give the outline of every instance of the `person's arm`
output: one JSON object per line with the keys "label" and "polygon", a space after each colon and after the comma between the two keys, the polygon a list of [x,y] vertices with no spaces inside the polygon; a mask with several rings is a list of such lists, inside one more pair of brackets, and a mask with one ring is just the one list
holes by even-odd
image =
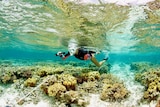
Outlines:
{"label": "person's arm", "polygon": [[68,53],[64,55],[63,59],[65,59],[70,56],[70,55],[69,51]]}
{"label": "person's arm", "polygon": [[70,55],[69,51],[66,55],[65,52],[59,52],[55,55],[58,56],[59,56],[63,59],[65,59],[70,56]]}

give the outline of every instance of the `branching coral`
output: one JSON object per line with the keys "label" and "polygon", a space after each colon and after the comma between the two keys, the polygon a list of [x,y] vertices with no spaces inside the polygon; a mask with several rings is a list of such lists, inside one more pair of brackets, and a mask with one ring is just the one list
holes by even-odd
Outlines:
{"label": "branching coral", "polygon": [[100,90],[98,90],[99,86],[98,82],[94,81],[87,81],[89,82],[85,82],[79,85],[79,90],[82,92],[92,93],[96,93]]}
{"label": "branching coral", "polygon": [[148,69],[148,72],[140,73],[136,74],[135,79],[136,80],[142,84],[143,85],[144,85],[146,90],[145,91],[143,97],[143,99],[147,99],[149,102],[153,100],[156,100],[158,97],[160,93],[160,69],[158,68],[153,69],[152,67],[152,69]]}
{"label": "branching coral", "polygon": [[111,85],[113,84],[105,84],[103,87],[103,89],[100,95],[101,100],[114,101],[120,101],[124,99],[128,96],[129,92],[124,86],[123,84],[115,83],[116,84]]}
{"label": "branching coral", "polygon": [[112,101],[120,101],[128,97],[129,96],[129,92],[125,87],[123,83],[120,79],[115,76],[111,74],[102,74],[100,78],[100,81],[102,81],[100,85],[102,85],[102,91],[100,95],[101,100]]}
{"label": "branching coral", "polygon": [[97,71],[88,71],[90,72],[81,73],[77,78],[78,83],[84,83],[82,82],[93,81],[101,79],[100,78],[100,73]]}

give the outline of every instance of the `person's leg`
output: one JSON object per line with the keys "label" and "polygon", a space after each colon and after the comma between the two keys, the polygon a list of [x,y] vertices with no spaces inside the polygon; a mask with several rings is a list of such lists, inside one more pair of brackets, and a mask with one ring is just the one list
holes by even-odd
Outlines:
{"label": "person's leg", "polygon": [[100,67],[102,64],[103,66],[103,63],[107,60],[103,60],[100,62],[98,62],[96,58],[93,56],[92,55],[91,60],[97,67]]}

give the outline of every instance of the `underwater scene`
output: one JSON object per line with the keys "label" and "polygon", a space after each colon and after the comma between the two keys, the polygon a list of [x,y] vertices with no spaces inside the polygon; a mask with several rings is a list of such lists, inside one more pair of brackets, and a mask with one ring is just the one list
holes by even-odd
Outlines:
{"label": "underwater scene", "polygon": [[0,107],[160,107],[160,0],[0,0]]}

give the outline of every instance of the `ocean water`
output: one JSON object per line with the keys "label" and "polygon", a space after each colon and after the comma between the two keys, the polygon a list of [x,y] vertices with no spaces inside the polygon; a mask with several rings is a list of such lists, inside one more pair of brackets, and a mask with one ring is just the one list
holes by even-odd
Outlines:
{"label": "ocean water", "polygon": [[[130,78],[130,82],[127,82],[127,76],[133,76],[129,65],[133,62],[149,62],[156,65],[160,65],[160,14],[159,1],[149,0],[79,0],[0,0],[0,62],[6,61],[10,61],[16,64],[30,64],[33,62],[41,62],[45,63],[49,62],[66,64],[70,62],[74,62],[85,63],[88,65],[92,62],[88,61],[83,61],[79,60],[72,56],[65,60],[64,60],[54,55],[59,51],[68,51],[68,45],[70,40],[74,38],[77,42],[77,45],[80,46],[93,47],[103,52],[95,57],[99,60],[99,61],[103,59],[108,52],[109,54],[109,59],[110,60],[106,61],[112,65],[110,72],[116,75],[126,82],[127,86],[132,91],[133,97],[129,99],[132,101],[136,95],[133,91],[135,89],[134,85],[140,89],[139,94],[143,88],[143,87],[133,82],[133,78]],[[153,5],[148,2],[158,2],[157,5]],[[107,105],[103,105],[98,107],[104,107]],[[80,66],[84,67],[82,64]],[[131,83],[133,85],[128,85]],[[92,104],[90,106],[94,107]],[[138,100],[134,100],[135,102]]]}

